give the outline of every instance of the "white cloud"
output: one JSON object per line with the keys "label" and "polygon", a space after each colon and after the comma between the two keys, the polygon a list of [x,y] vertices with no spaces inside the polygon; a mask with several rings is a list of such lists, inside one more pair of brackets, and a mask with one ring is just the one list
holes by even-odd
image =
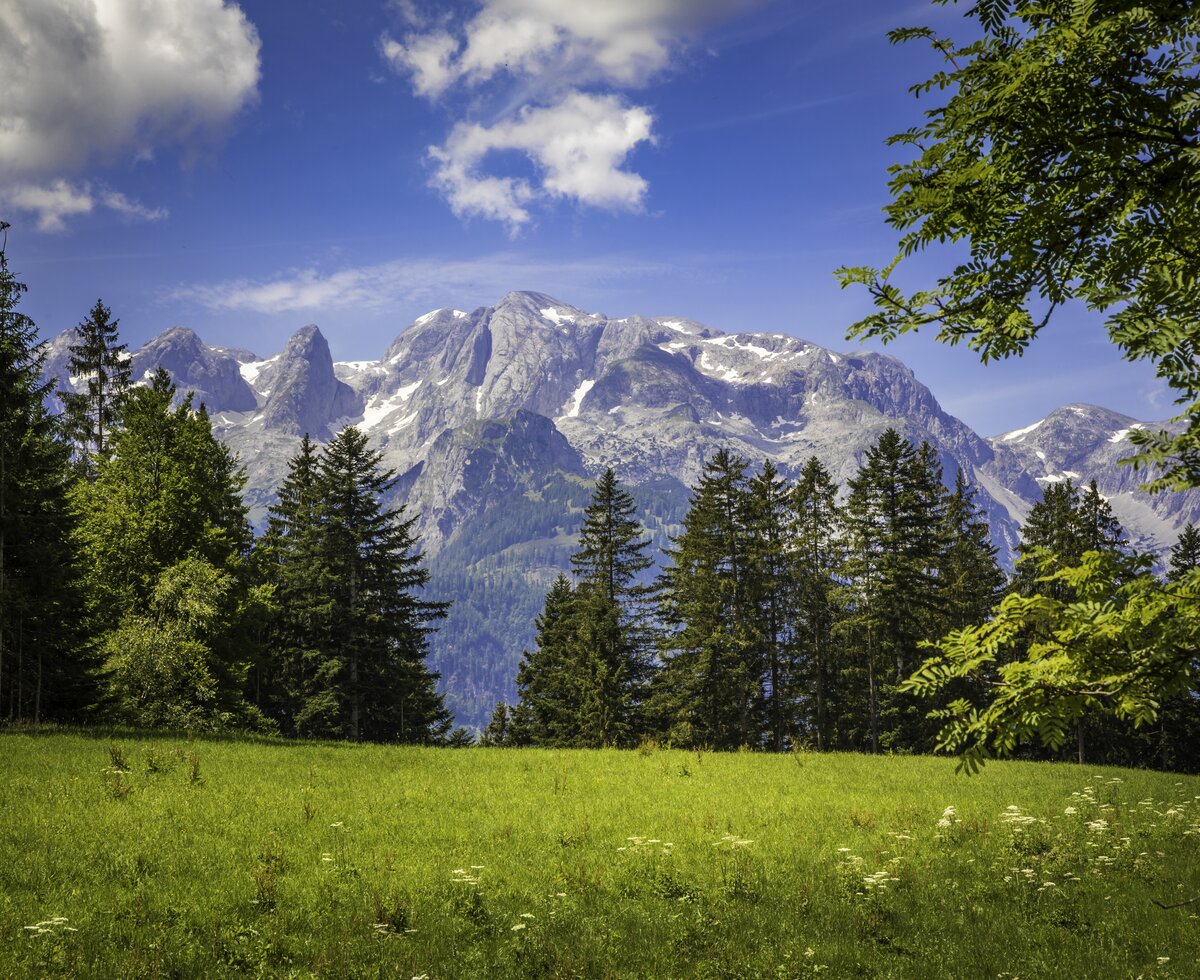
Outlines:
{"label": "white cloud", "polygon": [[[514,232],[531,220],[530,207],[545,199],[567,199],[585,205],[640,211],[648,187],[641,176],[623,168],[630,153],[641,142],[653,142],[653,115],[649,107],[629,105],[612,91],[642,87],[673,66],[687,43],[706,26],[756,5],[757,0],[483,0],[474,15],[457,24],[445,16],[422,17],[410,1],[403,5],[406,23],[418,27],[398,39],[386,34],[380,39],[381,54],[394,70],[409,77],[415,94],[436,100],[457,89],[476,92],[507,77],[519,82],[520,100],[488,124],[460,118],[443,144],[429,149],[434,171],[432,182],[459,216],[478,216],[507,223]],[[503,150],[524,154],[539,174],[535,181],[487,172],[487,157]],[[477,112],[487,101],[476,98],[471,102]]]}
{"label": "white cloud", "polygon": [[253,26],[236,5],[220,0],[8,0],[0,5],[0,63],[3,67],[4,93],[0,103],[0,167],[8,176],[54,176],[96,161],[152,156],[161,146],[191,145],[218,136],[233,116],[256,98],[259,75],[259,39]]}
{"label": "white cloud", "polygon": [[[548,0],[483,0],[480,11],[459,27],[457,40],[441,27],[424,33],[409,33],[399,42],[385,35],[384,54],[397,71],[412,73],[418,94],[436,97],[458,82],[476,86],[502,72],[525,75],[543,84],[583,85],[602,82],[622,87],[643,85],[670,65],[672,58],[689,37],[711,23],[750,8],[754,0]],[[431,58],[437,70],[430,71]]]}
{"label": "white cloud", "polygon": [[577,294],[643,277],[680,274],[672,266],[636,258],[604,257],[576,262],[545,261],[506,253],[467,260],[403,260],[326,272],[313,268],[292,270],[268,280],[236,279],[218,283],[180,286],[167,299],[197,304],[212,311],[274,314],[342,310],[389,311],[410,302],[438,303],[453,295],[457,302],[470,302],[473,296],[484,303],[513,288],[513,284]]}
{"label": "white cloud", "polygon": [[98,208],[108,209],[130,219],[156,221],[166,218],[168,213],[165,208],[149,208],[119,192],[104,188],[94,191],[89,183],[76,184],[61,178],[47,183],[24,183],[0,188],[0,202],[17,211],[31,214],[36,218],[38,230],[45,232],[62,232],[66,226],[66,219],[80,215],[89,214]]}
{"label": "white cloud", "polygon": [[[435,185],[443,190],[454,211],[462,216],[477,215],[506,222],[515,230],[530,219],[525,206],[537,193],[594,206],[637,210],[641,208],[647,184],[642,177],[621,167],[637,144],[653,140],[651,114],[643,108],[625,106],[617,97],[572,93],[552,108],[523,108],[515,118],[488,127],[475,123],[457,123],[444,146],[431,148],[430,155],[436,162]],[[488,177],[479,171],[488,154],[507,150],[520,151],[536,164],[542,176],[537,189],[521,179]]]}

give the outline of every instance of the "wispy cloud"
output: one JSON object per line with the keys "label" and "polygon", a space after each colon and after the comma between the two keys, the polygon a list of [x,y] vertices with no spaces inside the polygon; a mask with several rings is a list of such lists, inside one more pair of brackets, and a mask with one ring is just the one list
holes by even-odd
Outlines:
{"label": "wispy cloud", "polygon": [[102,187],[94,189],[90,182],[74,183],[61,178],[47,183],[22,183],[0,187],[0,203],[15,211],[30,214],[36,222],[38,230],[53,233],[65,231],[67,219],[91,213],[98,209],[108,209],[129,220],[157,221],[169,216],[166,208],[150,208],[120,192]]}
{"label": "wispy cloud", "polygon": [[675,268],[668,263],[649,263],[639,258],[612,256],[567,263],[504,253],[467,260],[435,259],[405,260],[325,271],[313,267],[290,270],[268,279],[234,279],[215,283],[182,285],[169,292],[166,299],[198,305],[215,312],[251,312],[263,314],[304,313],[352,309],[378,311],[417,301],[434,303],[462,295],[485,297],[489,301],[515,287],[575,293],[631,280],[671,274]]}

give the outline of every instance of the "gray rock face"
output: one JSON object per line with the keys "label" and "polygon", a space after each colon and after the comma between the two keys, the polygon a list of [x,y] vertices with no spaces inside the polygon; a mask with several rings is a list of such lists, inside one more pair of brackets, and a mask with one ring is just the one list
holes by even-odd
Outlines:
{"label": "gray rock face", "polygon": [[[1135,452],[1128,435],[1136,429],[1175,428],[1168,423],[1145,423],[1101,407],[1087,404],[1071,404],[1055,410],[1046,418],[988,440],[997,453],[991,470],[1000,481],[1024,486],[1026,498],[1037,500],[1044,485],[1069,479],[1078,486],[1085,487],[1093,478],[1138,547],[1162,553],[1174,545],[1182,525],[1200,522],[1200,491],[1170,492],[1148,495],[1137,488],[1147,480],[1147,474],[1120,463]],[[1038,487],[1036,493],[1020,478],[1025,477]]]}
{"label": "gray rock face", "polygon": [[182,327],[173,327],[156,337],[139,350],[133,353],[131,367],[132,378],[136,382],[147,380],[160,367],[171,376],[182,397],[191,392],[197,404],[204,403],[211,413],[249,411],[256,407],[255,395],[241,376],[239,354],[252,357],[245,352],[237,352],[222,348],[205,345],[192,330]]}
{"label": "gray rock face", "polygon": [[[363,403],[358,393],[336,378],[328,343],[315,325],[308,325],[293,334],[283,352],[267,362],[252,367],[257,390],[264,401],[261,417],[263,428],[301,437],[308,432],[315,440],[326,441],[334,435],[340,421],[361,415]],[[251,370],[244,368],[242,374],[250,374]]]}

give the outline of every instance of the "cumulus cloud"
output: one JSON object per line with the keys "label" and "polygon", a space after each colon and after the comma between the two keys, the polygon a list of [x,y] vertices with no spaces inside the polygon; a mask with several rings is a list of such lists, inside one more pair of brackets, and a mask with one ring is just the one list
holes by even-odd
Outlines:
{"label": "cumulus cloud", "polygon": [[[431,148],[430,155],[436,162],[435,184],[442,189],[456,214],[481,216],[507,222],[514,230],[530,219],[525,205],[538,193],[600,207],[636,210],[641,208],[647,184],[641,176],[620,168],[629,154],[639,143],[652,140],[652,117],[645,108],[625,106],[617,97],[573,93],[553,107],[522,109],[516,117],[489,127],[474,123],[457,123],[444,146]],[[490,152],[518,150],[535,162],[542,178],[536,188],[522,179],[489,177],[480,172],[481,165]]]}
{"label": "cumulus cloud", "polygon": [[407,303],[443,301],[446,295],[475,296],[488,303],[517,283],[525,283],[536,289],[536,283],[552,282],[556,290],[570,290],[575,296],[586,291],[649,276],[680,274],[672,266],[616,256],[574,262],[542,261],[508,253],[466,260],[402,260],[325,272],[314,268],[294,269],[267,280],[236,279],[217,283],[184,285],[171,292],[167,299],[196,304],[216,312],[250,312],[263,314],[306,313],[348,309],[386,311]]}
{"label": "cumulus cloud", "polygon": [[260,67],[258,34],[237,5],[218,0],[9,0],[0,5],[0,65],[4,65],[4,93],[0,103],[0,169],[10,176],[56,175],[99,161],[152,156],[160,147],[186,145],[218,136],[236,113],[256,98]]}
{"label": "cumulus cloud", "polygon": [[442,27],[423,32],[410,32],[399,41],[386,34],[383,40],[384,55],[396,70],[411,73],[417,93],[435,98],[457,82],[476,86],[503,72],[528,76],[542,83],[557,82],[572,86],[603,82],[622,87],[643,85],[670,65],[673,56],[688,38],[713,22],[750,8],[753,0],[605,0],[591,3],[580,0],[484,0],[480,10],[452,34]]}
{"label": "cumulus cloud", "polygon": [[0,189],[0,202],[14,210],[31,214],[36,220],[38,230],[45,232],[62,232],[65,228],[67,218],[88,214],[98,209],[106,209],[132,220],[157,221],[169,216],[165,208],[150,208],[120,192],[101,187],[94,190],[90,183],[73,183],[60,178],[47,183],[21,183]]}
{"label": "cumulus cloud", "polygon": [[[489,124],[463,119],[456,122],[444,144],[429,148],[434,184],[459,216],[478,216],[507,223],[514,232],[531,220],[530,206],[544,199],[563,199],[589,206],[641,210],[647,189],[644,178],[624,168],[630,153],[641,142],[653,142],[654,115],[648,107],[628,104],[613,91],[642,87],[672,67],[689,40],[716,21],[748,9],[759,0],[482,0],[477,13],[460,23],[424,15],[408,1],[400,7],[411,30],[399,39],[385,34],[380,41],[381,54],[394,70],[408,77],[416,94],[436,101],[456,90],[478,94],[483,87],[507,77],[519,83],[522,99]],[[536,172],[534,180],[488,173],[488,156],[504,150],[523,154]],[[471,105],[487,104],[476,97]]]}

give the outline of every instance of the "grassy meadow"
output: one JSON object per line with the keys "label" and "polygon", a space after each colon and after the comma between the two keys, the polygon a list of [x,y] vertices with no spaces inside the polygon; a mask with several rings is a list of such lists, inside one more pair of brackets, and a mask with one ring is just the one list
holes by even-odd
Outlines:
{"label": "grassy meadow", "polygon": [[971,778],[956,774],[952,759],[689,753],[648,748],[640,751],[447,750],[246,740],[191,740],[99,734],[0,733],[0,976],[7,977],[666,977],[1192,977],[1200,975],[1200,903],[1160,909],[1200,895],[1200,779],[1071,765],[1000,763]]}

